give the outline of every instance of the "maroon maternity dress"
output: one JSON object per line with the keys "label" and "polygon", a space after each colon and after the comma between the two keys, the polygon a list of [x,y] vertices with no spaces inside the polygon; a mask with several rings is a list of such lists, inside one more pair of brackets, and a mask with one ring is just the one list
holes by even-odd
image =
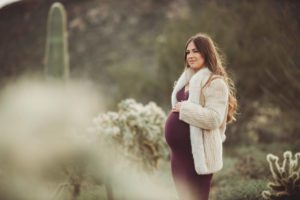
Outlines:
{"label": "maroon maternity dress", "polygon": [[[181,200],[208,200],[211,183],[212,176],[213,174],[202,175],[198,175],[195,170],[194,166],[192,153],[191,148],[190,135],[189,126],[186,122],[179,120],[179,112],[170,112],[167,120],[165,126],[165,137],[171,151],[170,153],[171,159],[171,169],[173,178],[177,192]],[[180,90],[179,90],[176,96],[178,102],[188,99],[188,91],[184,92],[184,87]]]}

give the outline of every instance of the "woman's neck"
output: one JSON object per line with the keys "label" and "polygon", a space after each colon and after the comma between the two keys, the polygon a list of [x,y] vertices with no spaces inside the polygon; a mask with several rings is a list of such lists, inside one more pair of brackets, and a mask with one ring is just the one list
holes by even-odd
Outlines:
{"label": "woman's neck", "polygon": [[197,69],[193,69],[191,68],[194,73],[195,73],[207,67],[203,65],[202,67]]}

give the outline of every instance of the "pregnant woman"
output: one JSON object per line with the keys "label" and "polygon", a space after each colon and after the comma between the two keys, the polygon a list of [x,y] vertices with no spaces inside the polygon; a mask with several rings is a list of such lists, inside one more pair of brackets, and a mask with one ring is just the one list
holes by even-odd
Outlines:
{"label": "pregnant woman", "polygon": [[222,152],[222,145],[226,138],[225,134],[226,124],[235,120],[234,116],[236,111],[237,103],[233,81],[228,76],[223,65],[215,45],[211,38],[205,34],[200,33],[188,39],[185,49],[185,67],[183,72],[176,83],[171,96],[172,104],[172,108],[165,125],[165,137],[171,151],[171,167],[173,178],[177,192],[181,200],[208,200],[212,177],[214,173],[222,169],[223,165]]}

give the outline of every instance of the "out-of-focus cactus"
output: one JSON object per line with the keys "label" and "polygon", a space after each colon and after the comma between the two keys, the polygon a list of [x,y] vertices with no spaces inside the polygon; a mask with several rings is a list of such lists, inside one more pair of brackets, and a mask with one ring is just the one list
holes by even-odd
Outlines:
{"label": "out-of-focus cactus", "polygon": [[300,153],[295,153],[295,159],[292,158],[292,154],[289,150],[283,153],[284,157],[283,163],[281,168],[278,162],[279,158],[272,154],[267,154],[267,160],[269,163],[271,172],[274,180],[268,183],[268,187],[272,190],[270,191],[263,191],[262,194],[263,198],[269,200],[300,200]]}
{"label": "out-of-focus cactus", "polygon": [[67,79],[69,75],[69,61],[67,33],[66,25],[67,21],[66,16],[66,11],[61,3],[54,3],[51,7],[48,15],[47,30],[46,48],[45,63],[45,72],[47,77],[56,78],[60,78]]}
{"label": "out-of-focus cactus", "polygon": [[111,146],[114,146],[117,151],[116,155],[113,156],[116,160],[118,155],[122,155],[129,161],[136,164],[138,168],[151,172],[158,166],[160,160],[166,160],[168,155],[168,150],[163,135],[163,128],[166,117],[162,109],[152,102],[144,106],[132,99],[126,99],[119,103],[119,112],[110,112],[100,115],[94,119],[94,123],[90,130],[91,132],[96,134],[99,137],[100,141],[104,141]]}

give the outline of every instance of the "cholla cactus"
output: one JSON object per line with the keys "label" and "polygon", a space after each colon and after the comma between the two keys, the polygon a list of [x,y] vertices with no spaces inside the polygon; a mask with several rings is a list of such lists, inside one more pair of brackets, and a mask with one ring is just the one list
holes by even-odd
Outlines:
{"label": "cholla cactus", "polygon": [[272,174],[274,180],[268,183],[268,187],[273,191],[263,191],[262,194],[263,198],[269,200],[300,200],[300,153],[295,153],[295,159],[292,158],[292,153],[289,151],[284,152],[284,153],[284,158],[283,162],[282,167],[279,166],[278,161],[278,157],[274,155],[270,154],[267,155],[267,160],[269,163]]}
{"label": "cholla cactus", "polygon": [[128,99],[119,103],[118,108],[119,108],[118,112],[110,112],[100,115],[93,120],[94,124],[90,130],[98,135],[101,141],[103,141],[118,150],[113,158],[118,159],[118,155],[125,156],[127,160],[133,161],[139,164],[143,169],[150,170],[154,169],[157,166],[159,159],[166,159],[167,157],[168,151],[165,140],[164,142],[163,130],[166,117],[165,113],[155,103],[151,102],[145,106],[132,99]]}

